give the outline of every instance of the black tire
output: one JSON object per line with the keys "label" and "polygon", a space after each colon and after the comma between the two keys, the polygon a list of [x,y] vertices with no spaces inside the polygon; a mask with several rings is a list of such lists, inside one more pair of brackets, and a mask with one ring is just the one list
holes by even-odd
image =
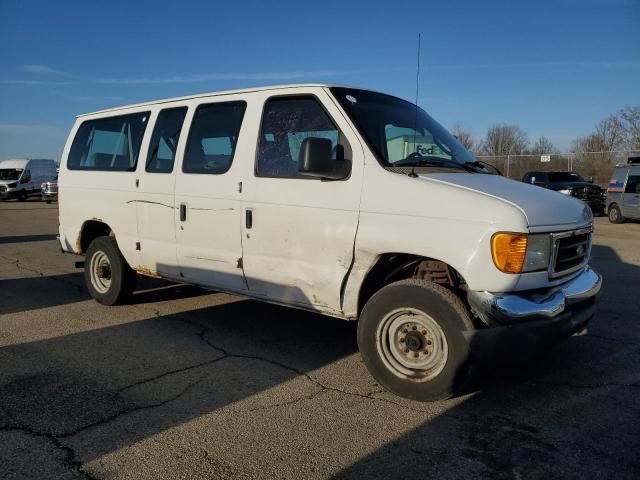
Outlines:
{"label": "black tire", "polygon": [[48,204],[51,204],[52,200],[51,199],[47,199],[44,201]]}
{"label": "black tire", "polygon": [[[471,363],[468,345],[463,336],[463,331],[474,329],[469,312],[464,303],[451,291],[437,284],[423,280],[411,279],[396,282],[384,287],[371,297],[364,307],[358,323],[358,345],[365,364],[372,375],[383,387],[395,394],[407,398],[420,401],[431,401],[449,398],[462,391],[471,378]],[[424,355],[424,361],[428,360],[428,355],[437,355],[439,359],[440,370],[434,368],[428,376],[419,377],[427,371],[423,369],[407,370],[411,372],[417,372],[415,376],[403,374],[392,365],[396,360],[389,360],[391,349],[389,338],[398,338],[391,332],[398,331],[400,346],[416,346],[418,340],[423,342],[419,351],[402,350],[406,356]],[[421,340],[414,336],[409,343],[409,336],[414,335],[409,324],[403,319],[423,318],[421,314],[404,316],[400,312],[408,308],[413,312],[422,312],[440,327],[440,333],[446,342],[446,350],[443,341],[438,353],[435,348],[437,335],[422,335]],[[432,338],[433,351],[427,353],[427,342]],[[394,330],[396,324],[407,325],[409,329],[402,327]],[[392,315],[399,315],[391,322]],[[392,327],[385,329],[390,321]],[[448,350],[447,356],[441,353]]]}
{"label": "black tire", "polygon": [[28,196],[27,192],[24,190],[22,190],[18,193],[17,200],[23,202],[27,200]]}
{"label": "black tire", "polygon": [[614,205],[610,206],[608,214],[608,217],[610,222],[615,224],[619,224],[624,222],[624,219],[620,210],[618,206],[614,204]]}
{"label": "black tire", "polygon": [[[126,302],[131,296],[135,288],[137,276],[136,272],[130,267],[122,255],[113,237],[102,236],[94,239],[89,246],[86,253],[84,273],[86,286],[92,298],[104,305],[116,305]],[[92,276],[92,269],[96,271]]]}

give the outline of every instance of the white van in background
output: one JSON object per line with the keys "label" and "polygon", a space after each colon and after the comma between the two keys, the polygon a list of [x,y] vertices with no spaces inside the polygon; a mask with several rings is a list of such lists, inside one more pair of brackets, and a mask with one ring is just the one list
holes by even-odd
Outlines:
{"label": "white van in background", "polygon": [[135,287],[136,274],[160,277],[358,321],[358,344],[365,364],[379,383],[394,393],[418,400],[444,399],[465,386],[478,365],[492,356],[504,362],[525,351],[546,352],[554,343],[584,328],[594,314],[602,277],[589,266],[593,216],[588,206],[574,198],[491,174],[459,142],[423,110],[402,99],[367,90],[323,85],[293,85],[222,92],[139,104],[79,116],[70,133],[60,163],[59,236],[62,250],[85,256],[85,281],[91,297],[108,306],[128,300]]}
{"label": "white van in background", "polygon": [[56,163],[52,160],[46,159],[11,159],[9,160],[0,161],[0,196],[1,200],[16,199],[22,201],[26,200],[29,196],[41,196],[41,187],[44,182],[53,181],[57,175]]}

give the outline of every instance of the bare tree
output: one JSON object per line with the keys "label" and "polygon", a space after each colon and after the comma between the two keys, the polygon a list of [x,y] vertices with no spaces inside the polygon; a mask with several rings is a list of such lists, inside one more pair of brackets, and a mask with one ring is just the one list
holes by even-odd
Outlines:
{"label": "bare tree", "polygon": [[538,155],[551,154],[556,152],[556,149],[550,139],[544,136],[540,136],[535,142],[533,146],[530,150],[530,153],[534,155]]}
{"label": "bare tree", "polygon": [[483,154],[495,156],[506,156],[526,153],[529,142],[527,134],[518,126],[501,124],[490,127],[487,132],[485,140],[483,141],[481,150]]}
{"label": "bare tree", "polygon": [[626,150],[631,150],[640,151],[640,106],[630,107],[632,106],[626,106],[618,112],[618,116],[621,122],[622,126],[623,145]]}
{"label": "bare tree", "polygon": [[476,141],[472,133],[464,128],[457,122],[452,129],[452,133],[465,148],[470,151],[474,151],[476,145]]}

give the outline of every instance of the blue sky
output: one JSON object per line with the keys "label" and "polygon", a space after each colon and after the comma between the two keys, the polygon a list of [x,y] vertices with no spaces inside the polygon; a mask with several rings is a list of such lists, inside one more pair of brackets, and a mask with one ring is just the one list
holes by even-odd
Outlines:
{"label": "blue sky", "polygon": [[68,131],[76,114],[123,104],[210,91],[260,85],[306,82],[328,82],[373,88],[414,100],[417,33],[422,32],[422,68],[419,104],[449,129],[457,122],[480,137],[492,123],[517,123],[533,138],[546,134],[561,148],[568,148],[572,139],[589,132],[599,120],[625,105],[640,105],[640,0],[438,1],[326,1],[322,2],[256,1],[63,1],[0,0],[0,135],[0,157],[59,157]]}

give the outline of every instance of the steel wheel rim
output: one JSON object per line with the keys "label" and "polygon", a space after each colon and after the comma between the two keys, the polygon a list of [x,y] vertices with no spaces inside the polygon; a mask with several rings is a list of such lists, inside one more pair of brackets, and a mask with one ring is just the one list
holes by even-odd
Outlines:
{"label": "steel wheel rim", "polygon": [[444,332],[438,323],[429,315],[422,311],[411,308],[401,308],[388,313],[379,324],[376,333],[376,338],[378,353],[386,368],[399,378],[418,383],[430,381],[441,373],[445,366],[448,358],[448,345]]}
{"label": "steel wheel rim", "polygon": [[90,266],[90,277],[92,285],[97,292],[104,294],[109,290],[111,283],[111,264],[107,255],[101,251],[96,251],[91,259]]}

